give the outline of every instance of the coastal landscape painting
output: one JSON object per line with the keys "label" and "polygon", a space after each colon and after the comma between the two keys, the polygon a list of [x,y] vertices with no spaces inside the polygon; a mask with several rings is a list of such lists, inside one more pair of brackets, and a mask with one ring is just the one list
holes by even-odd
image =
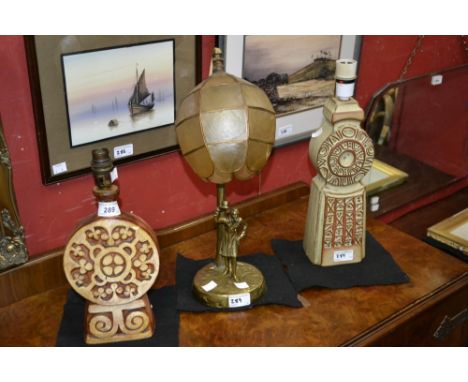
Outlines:
{"label": "coastal landscape painting", "polygon": [[256,36],[251,35],[245,36],[244,47],[243,78],[262,88],[266,93],[272,103],[277,115],[288,114],[322,106],[328,97],[333,96],[334,90],[335,61],[339,58],[341,36]]}
{"label": "coastal landscape painting", "polygon": [[174,51],[174,39],[140,44],[67,54],[61,55],[70,137],[70,146],[74,147],[120,136],[173,124],[175,119]]}

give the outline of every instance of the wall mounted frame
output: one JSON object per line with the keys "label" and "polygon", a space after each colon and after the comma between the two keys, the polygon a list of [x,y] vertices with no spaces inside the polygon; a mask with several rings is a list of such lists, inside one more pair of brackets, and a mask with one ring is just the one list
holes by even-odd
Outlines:
{"label": "wall mounted frame", "polygon": [[[94,148],[107,147],[116,164],[129,162],[173,151],[178,148],[175,133],[174,125],[170,120],[153,126],[148,125],[143,129],[129,127],[123,134],[109,132],[108,136],[86,138],[73,142],[71,132],[73,127],[70,123],[70,103],[67,97],[72,82],[66,74],[68,58],[73,57],[89,59],[95,52],[103,53],[148,46],[165,41],[173,41],[173,64],[174,102],[175,112],[183,97],[200,81],[201,71],[200,63],[201,53],[201,40],[199,36],[26,36],[25,42],[33,103],[34,108],[43,184],[50,184],[89,172],[89,161],[90,153]],[[125,102],[116,96],[109,99],[109,107],[129,108],[127,103],[138,81],[134,80],[126,86]],[[92,98],[103,90],[98,80],[96,84],[90,84],[84,98]],[[119,118],[111,118],[99,129],[105,129],[120,128]],[[91,82],[96,78],[93,72],[88,78],[81,78],[79,82]],[[134,78],[138,55],[134,64],[127,68]],[[106,64],[106,56],[101,56],[93,63]],[[158,90],[154,89],[154,98],[158,98]],[[89,60],[82,65],[91,66]],[[155,50],[154,59],[159,59]],[[94,110],[93,104],[87,110]],[[95,94],[88,92],[91,87]],[[146,71],[147,81],[150,74]],[[159,111],[155,107],[154,114]]]}
{"label": "wall mounted frame", "polygon": [[[313,131],[319,128],[322,121],[323,107],[316,108],[288,114],[277,117],[276,136],[276,141],[275,146],[280,146],[298,141],[309,139]],[[245,49],[245,36],[241,35],[228,35],[219,37],[219,46],[224,48],[226,72],[230,73],[239,77],[243,76],[244,51]],[[359,59],[361,40],[361,36],[342,36],[339,55],[339,58],[350,58]]]}

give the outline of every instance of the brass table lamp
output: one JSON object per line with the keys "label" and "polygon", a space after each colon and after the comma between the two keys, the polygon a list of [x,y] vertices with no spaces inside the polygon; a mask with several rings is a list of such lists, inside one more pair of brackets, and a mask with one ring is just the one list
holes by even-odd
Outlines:
{"label": "brass table lamp", "polygon": [[274,110],[266,94],[258,87],[246,81],[224,72],[222,53],[218,47],[213,50],[213,74],[193,89],[183,101],[177,115],[176,132],[183,156],[198,176],[217,185],[217,208],[215,214],[215,220],[217,228],[217,245],[215,262],[207,265],[196,274],[193,283],[195,295],[208,306],[223,308],[230,308],[248,305],[263,295],[266,287],[263,276],[260,271],[251,265],[237,261],[239,242],[246,235],[247,225],[239,215],[237,209],[231,208],[225,198],[225,184],[231,181],[233,177],[239,180],[246,180],[259,173],[266,164],[271,152],[275,137],[276,122]]}
{"label": "brass table lamp", "polygon": [[336,69],[336,96],[328,100],[324,107],[324,120],[320,128],[312,134],[309,149],[309,157],[318,172],[312,181],[303,244],[304,251],[312,263],[323,266],[330,266],[361,262],[365,255],[366,213],[366,193],[362,179],[370,171],[374,156],[374,150],[372,141],[360,125],[365,114],[355,99],[352,98],[356,76],[356,60],[337,60]]}
{"label": "brass table lamp", "polygon": [[92,169],[96,184],[93,191],[99,203],[98,212],[85,219],[75,230],[65,248],[63,263],[66,277],[73,289],[87,300],[85,315],[85,343],[96,344],[143,339],[153,336],[155,324],[153,312],[146,293],[154,283],[159,270],[159,253],[157,241],[153,231],[143,220],[132,214],[121,212],[118,202],[119,187],[112,183],[111,176],[113,165],[107,149],[93,150]]}

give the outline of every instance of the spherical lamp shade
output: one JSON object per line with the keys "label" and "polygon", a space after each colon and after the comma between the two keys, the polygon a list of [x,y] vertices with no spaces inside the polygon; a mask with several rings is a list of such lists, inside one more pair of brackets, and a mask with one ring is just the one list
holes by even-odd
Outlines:
{"label": "spherical lamp shade", "polygon": [[266,94],[258,87],[249,82],[227,73],[222,68],[222,62],[220,50],[216,49],[213,60],[215,71],[211,76],[193,89],[183,101],[179,109],[175,126],[178,141],[183,155],[196,174],[206,181],[221,184],[230,182],[233,176],[240,180],[246,180],[260,172],[270,156],[275,137],[276,122],[274,110]]}

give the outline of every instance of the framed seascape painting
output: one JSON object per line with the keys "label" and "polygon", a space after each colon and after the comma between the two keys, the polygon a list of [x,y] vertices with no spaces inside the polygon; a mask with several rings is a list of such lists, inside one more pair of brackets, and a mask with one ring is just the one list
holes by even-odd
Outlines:
{"label": "framed seascape painting", "polygon": [[174,125],[177,107],[183,98],[199,81],[199,39],[195,36],[37,36],[25,38],[38,137],[43,182],[47,184],[85,173],[89,171],[90,153],[95,148],[106,147],[117,164],[153,156],[177,149]]}
{"label": "framed seascape painting", "polygon": [[277,118],[276,146],[310,138],[311,133],[319,127],[322,119],[322,107],[327,99],[334,94],[335,61],[340,58],[359,58],[360,37],[356,36],[320,35],[282,36],[278,35],[268,36],[246,35],[248,36],[223,36],[222,42],[224,46],[226,59],[226,70],[231,73],[240,76],[262,88],[268,96],[276,112]]}
{"label": "framed seascape painting", "polygon": [[153,128],[163,127],[174,123],[175,105],[174,94],[174,40],[164,40],[130,46],[65,54],[61,56],[71,148]]}

